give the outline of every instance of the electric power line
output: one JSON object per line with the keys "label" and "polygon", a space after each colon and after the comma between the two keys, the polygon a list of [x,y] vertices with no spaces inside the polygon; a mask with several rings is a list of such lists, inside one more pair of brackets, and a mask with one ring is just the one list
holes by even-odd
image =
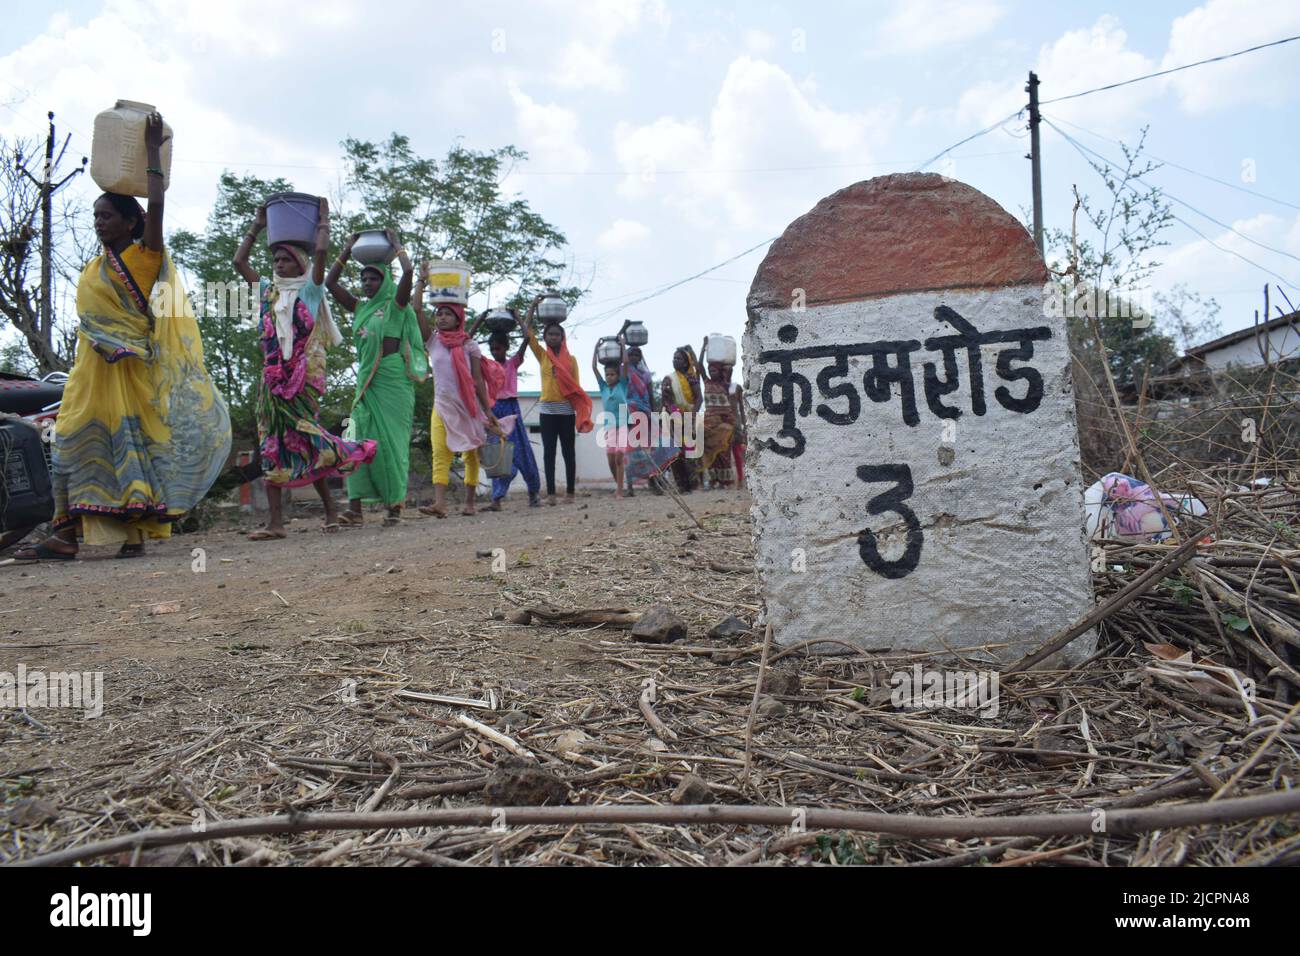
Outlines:
{"label": "electric power line", "polygon": [[716,265],[710,267],[695,274],[661,287],[651,293],[602,313],[582,319],[572,324],[574,328],[609,318],[626,309],[653,299],[683,285],[703,277],[740,259],[749,254],[774,242],[780,236],[774,236],[743,251]]}
{"label": "electric power line", "polygon": [[1043,101],[1040,106],[1052,104],[1122,87],[1149,79],[1167,75],[1196,67],[1229,59],[1268,48],[1300,40],[1300,34],[1258,45],[1231,53],[1214,57],[1095,88]]}
{"label": "electric power line", "polygon": [[991,132],[1018,116],[1021,110],[1017,110],[1000,120],[944,149],[919,166],[915,168],[914,172],[921,172],[927,167],[955,149],[973,140]]}
{"label": "electric power line", "polygon": [[[1266,251],[1300,262],[1300,257],[1285,250],[1279,249],[1258,241],[1240,232],[1230,225],[1215,218],[1170,193],[1162,188],[1161,193],[1172,201],[1220,227],[1227,230],[1242,239]],[[1112,168],[1119,169],[1118,165],[1085,146],[1074,141],[1077,145],[1099,160]],[[1045,119],[1050,126],[1063,136],[1067,135],[1050,121]]]}
{"label": "electric power line", "polygon": [[[1174,219],[1197,235],[1218,251],[1232,256],[1294,288],[1300,287],[1289,279],[1265,267],[1234,250],[1219,245],[1194,226],[1175,214]],[[1120,167],[1088,149],[1048,120],[1044,119],[1054,129],[1091,165],[1089,153],[1106,166],[1117,171],[1123,171]],[[1136,194],[1136,189],[1129,185],[1125,184],[1125,188]]]}
{"label": "electric power line", "polygon": [[[1300,210],[1300,205],[1262,193],[1179,164],[1151,153],[1147,153],[1150,157],[1162,164],[1256,197],[1296,210]],[[1096,138],[1117,145],[1124,145],[1121,141],[1110,138],[1057,116],[1055,120]]]}

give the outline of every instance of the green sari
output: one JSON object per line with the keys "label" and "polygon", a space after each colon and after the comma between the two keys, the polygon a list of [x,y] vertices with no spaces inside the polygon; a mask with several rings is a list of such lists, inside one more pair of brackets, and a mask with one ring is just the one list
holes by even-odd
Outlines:
{"label": "green sari", "polygon": [[[384,278],[375,296],[359,302],[353,325],[358,363],[357,386],[349,431],[357,442],[373,438],[379,445],[374,459],[347,477],[347,497],[398,508],[406,501],[409,472],[409,458],[416,384],[428,378],[428,361],[415,312],[410,306],[399,308],[395,302],[397,287],[388,268],[380,267]],[[383,340],[388,337],[400,339],[398,352],[383,356]]]}

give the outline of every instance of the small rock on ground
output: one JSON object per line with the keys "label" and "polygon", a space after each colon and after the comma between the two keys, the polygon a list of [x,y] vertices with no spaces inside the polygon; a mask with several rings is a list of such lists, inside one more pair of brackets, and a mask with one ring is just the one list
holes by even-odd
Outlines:
{"label": "small rock on ground", "polygon": [[765,674],[763,689],[768,694],[783,696],[797,696],[800,691],[801,683],[799,674],[793,671],[777,670],[770,670]]}
{"label": "small rock on ground", "polygon": [[654,605],[645,612],[633,626],[631,633],[634,640],[650,643],[670,643],[686,638],[687,627],[684,621],[669,608],[663,605]]}
{"label": "small rock on ground", "polygon": [[499,806],[520,806],[563,805],[567,800],[569,787],[555,774],[521,758],[508,758],[503,760],[490,775],[483,791],[484,798],[489,804]]}
{"label": "small rock on ground", "polygon": [[715,802],[715,798],[709,785],[701,778],[694,774],[687,774],[681,781],[672,795],[671,802],[680,805],[689,805],[706,804]]}
{"label": "small rock on ground", "polygon": [[736,616],[727,616],[718,621],[707,633],[708,638],[724,639],[742,636],[750,632],[752,627]]}

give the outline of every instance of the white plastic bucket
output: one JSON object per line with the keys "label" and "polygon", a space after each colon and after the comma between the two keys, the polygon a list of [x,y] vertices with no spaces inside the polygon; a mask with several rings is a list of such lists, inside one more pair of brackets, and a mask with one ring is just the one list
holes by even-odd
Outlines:
{"label": "white plastic bucket", "polygon": [[430,262],[426,276],[426,294],[431,302],[454,303],[464,305],[468,303],[471,273],[471,269],[468,263],[457,260],[436,260]]}
{"label": "white plastic bucket", "polygon": [[[95,183],[104,191],[140,197],[148,197],[148,165],[145,137],[148,116],[156,109],[152,105],[126,100],[118,100],[113,108],[99,113],[94,120],[92,139],[90,174]],[[163,127],[164,140],[160,149],[160,157],[164,191],[169,185],[172,154],[171,128],[164,120]]]}
{"label": "white plastic bucket", "polygon": [[703,360],[707,362],[716,362],[725,365],[735,365],[738,357],[736,340],[730,336],[719,334],[709,335],[707,349],[707,354]]}

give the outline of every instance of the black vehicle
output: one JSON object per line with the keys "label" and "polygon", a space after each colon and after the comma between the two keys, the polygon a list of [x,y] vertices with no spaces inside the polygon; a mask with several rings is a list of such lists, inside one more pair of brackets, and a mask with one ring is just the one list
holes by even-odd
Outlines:
{"label": "black vehicle", "polygon": [[53,427],[67,374],[56,371],[39,380],[0,372],[0,552],[22,540],[33,530],[52,518],[54,510],[50,454],[53,436]]}

